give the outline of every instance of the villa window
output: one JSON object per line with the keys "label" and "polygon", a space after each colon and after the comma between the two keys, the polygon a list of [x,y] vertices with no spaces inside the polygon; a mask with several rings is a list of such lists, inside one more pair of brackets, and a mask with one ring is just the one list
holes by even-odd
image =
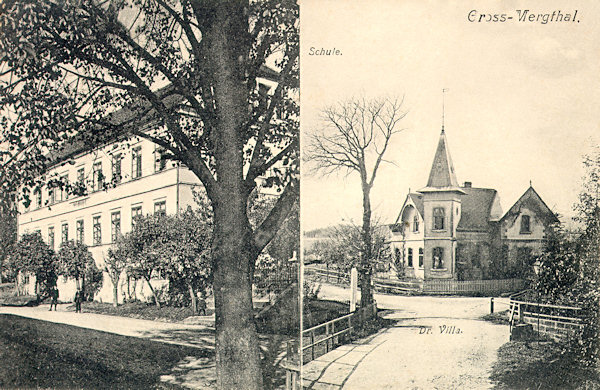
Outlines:
{"label": "villa window", "polygon": [[424,260],[424,253],[423,248],[419,248],[419,260],[418,258],[419,263],[418,264],[419,268],[423,268]]}
{"label": "villa window", "polygon": [[101,236],[101,227],[100,216],[97,216],[93,217],[93,245],[100,245],[102,241]]}
{"label": "villa window", "polygon": [[433,209],[433,230],[444,230],[445,224],[445,212],[444,208],[439,207]]}
{"label": "villa window", "polygon": [[530,216],[527,215],[523,215],[521,218],[520,233],[523,234],[531,233],[530,224]]}
{"label": "villa window", "polygon": [[407,265],[410,267],[414,266],[413,265],[413,250],[412,248],[408,248],[408,253],[407,257],[408,261]]}
{"label": "villa window", "polygon": [[432,268],[435,269],[443,269],[444,267],[444,252],[443,248],[439,247],[434,247],[432,253]]}
{"label": "villa window", "polygon": [[415,215],[413,219],[413,232],[419,232],[419,219],[418,215]]}
{"label": "villa window", "polygon": [[116,211],[111,213],[111,239],[113,243],[116,242],[116,241],[119,236],[121,232],[121,216],[120,211]]}
{"label": "villa window", "polygon": [[142,160],[141,147],[137,146],[139,147],[137,147],[133,149],[132,158],[132,179],[137,179],[141,177],[142,175]]}
{"label": "villa window", "polygon": [[84,242],[84,221],[82,220],[78,220],[76,223],[76,238],[77,242],[82,243]]}

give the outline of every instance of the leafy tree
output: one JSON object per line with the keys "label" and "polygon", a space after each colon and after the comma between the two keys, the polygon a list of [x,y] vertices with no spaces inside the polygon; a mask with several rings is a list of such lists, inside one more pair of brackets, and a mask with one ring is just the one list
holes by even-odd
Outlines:
{"label": "leafy tree", "polygon": [[[364,245],[362,241],[362,231],[360,227],[349,225],[340,225],[330,228],[325,239],[316,244],[312,251],[323,261],[327,264],[334,266],[345,272],[349,272],[351,268],[359,266]],[[392,254],[386,239],[388,237],[382,227],[373,224],[371,234],[370,252],[373,254],[371,262],[374,266],[378,264],[385,265],[389,264],[392,260]]]}
{"label": "leafy tree", "polygon": [[136,222],[131,232],[127,233],[122,239],[116,243],[117,249],[127,253],[128,265],[128,271],[130,275],[136,278],[145,280],[152,293],[156,306],[160,309],[160,303],[156,292],[151,283],[152,276],[163,268],[164,260],[173,254],[172,249],[168,244],[169,240],[168,229],[168,216],[159,213],[136,218]]}
{"label": "leafy tree", "polygon": [[537,257],[539,264],[539,270],[535,282],[534,288],[543,297],[554,303],[569,303],[573,298],[572,294],[574,285],[577,281],[580,269],[579,257],[577,251],[577,243],[569,240],[561,224],[558,224],[551,227],[548,231],[544,248],[541,255]]}
{"label": "leafy tree", "polygon": [[113,286],[113,306],[118,307],[118,286],[122,273],[126,270],[128,263],[128,253],[122,242],[124,238],[119,237],[116,244],[111,248],[108,249],[107,257],[104,260],[105,270],[109,276]]}
{"label": "leafy tree", "polygon": [[[269,242],[289,212],[297,196],[298,107],[294,90],[298,84],[298,5],[292,0],[239,1],[151,0],[41,2],[37,0],[15,0],[0,3],[0,51],[5,54],[0,58],[0,108],[4,113],[0,125],[7,130],[3,140],[3,190],[13,191],[21,185],[29,189],[46,183],[40,177],[52,162],[53,151],[76,144],[94,147],[109,137],[136,135],[167,149],[168,158],[182,162],[202,181],[214,210],[214,230],[212,256],[215,289],[217,388],[239,388],[258,389],[262,387],[258,340],[252,312],[251,277],[257,256]],[[254,229],[249,226],[246,208],[248,198],[262,175],[266,184],[278,185],[282,189],[278,201],[264,221]],[[259,87],[259,77],[268,77],[277,83],[272,89]],[[142,131],[150,122],[157,131]]]}
{"label": "leafy tree", "polygon": [[91,263],[95,263],[91,253],[85,244],[73,241],[69,241],[61,243],[57,256],[58,264],[58,271],[59,275],[63,275],[75,279],[77,288],[77,290],[81,290],[81,282],[84,276],[86,268]]}
{"label": "leafy tree", "polygon": [[554,230],[549,236],[547,244],[543,253],[539,258],[540,264],[539,276],[536,286],[537,290],[548,297],[550,301],[569,304],[581,307],[582,311],[584,328],[582,334],[578,338],[574,350],[580,354],[580,362],[586,366],[597,367],[600,363],[600,205],[600,147],[593,153],[584,157],[584,165],[586,169],[582,190],[579,196],[579,202],[575,205],[575,209],[578,213],[576,219],[582,226],[581,236],[574,240],[569,240],[568,236],[559,228]]}
{"label": "leafy tree", "polygon": [[17,239],[16,209],[14,202],[11,198],[11,194],[5,193],[0,193],[0,283],[2,283],[4,277],[8,276],[11,281],[16,275],[11,272],[11,267],[9,258]]}
{"label": "leafy tree", "polygon": [[371,275],[373,271],[372,232],[372,215],[370,194],[380,165],[384,160],[384,155],[393,136],[400,131],[396,126],[407,114],[401,110],[403,101],[382,99],[378,100],[352,99],[323,110],[323,128],[310,136],[306,160],[314,162],[315,170],[326,174],[337,172],[356,173],[360,177],[363,210],[361,235],[359,241],[362,245],[360,252],[360,262],[356,265],[360,276],[361,298],[361,306],[365,307],[374,301],[371,286]]}
{"label": "leafy tree", "polygon": [[27,233],[23,234],[15,246],[12,256],[12,260],[15,265],[16,270],[20,272],[30,273],[34,275],[36,279],[36,294],[40,297],[46,297],[50,295],[50,290],[56,286],[58,266],[55,253],[42,239],[40,233],[37,232],[33,233]]}
{"label": "leafy tree", "polygon": [[208,206],[194,210],[189,206],[184,212],[177,216],[168,218],[168,239],[165,243],[166,247],[164,251],[165,255],[162,267],[169,279],[170,289],[180,286],[189,292],[191,306],[194,313],[198,312],[197,299],[198,292],[205,296],[205,291],[210,287],[212,280],[212,270],[210,258],[212,230],[212,212]]}
{"label": "leafy tree", "polygon": [[103,283],[103,272],[99,269],[94,260],[86,265],[83,276],[82,281],[82,297],[84,301],[93,301],[95,296],[101,288]]}

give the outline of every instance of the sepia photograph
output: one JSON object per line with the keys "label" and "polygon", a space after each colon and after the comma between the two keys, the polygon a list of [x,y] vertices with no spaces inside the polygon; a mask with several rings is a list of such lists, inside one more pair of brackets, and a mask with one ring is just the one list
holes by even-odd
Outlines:
{"label": "sepia photograph", "polygon": [[295,1],[99,0],[10,0],[0,3],[0,184],[1,188],[0,319],[0,389],[137,389],[160,388],[272,389],[285,387],[285,370],[282,363],[299,336],[298,278],[299,274],[299,7]]}
{"label": "sepia photograph", "polygon": [[[301,218],[304,289],[307,297],[302,332],[300,388],[321,389],[584,389],[599,388],[599,315],[600,307],[599,216],[600,131],[597,112],[599,102],[599,7],[590,1],[306,1],[301,2]],[[314,305],[343,306],[338,316],[318,325],[310,321]]]}

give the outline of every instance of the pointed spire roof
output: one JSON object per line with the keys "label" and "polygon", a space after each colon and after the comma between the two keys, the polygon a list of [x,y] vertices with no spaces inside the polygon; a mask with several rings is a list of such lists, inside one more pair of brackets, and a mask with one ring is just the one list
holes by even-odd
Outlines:
{"label": "pointed spire roof", "polygon": [[452,190],[461,192],[455,172],[448,146],[444,129],[442,129],[434,158],[427,185],[424,189],[419,192],[444,191]]}

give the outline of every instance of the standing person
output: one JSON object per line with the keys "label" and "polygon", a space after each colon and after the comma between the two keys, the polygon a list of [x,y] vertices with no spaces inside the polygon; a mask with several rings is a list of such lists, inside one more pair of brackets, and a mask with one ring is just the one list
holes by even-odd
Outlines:
{"label": "standing person", "polygon": [[59,294],[58,289],[55,287],[53,287],[50,292],[51,298],[51,302],[49,311],[51,311],[53,305],[55,312],[57,309],[57,305]]}
{"label": "standing person", "polygon": [[81,311],[81,307],[82,295],[80,290],[77,290],[75,296],[75,298],[76,312],[80,313]]}

